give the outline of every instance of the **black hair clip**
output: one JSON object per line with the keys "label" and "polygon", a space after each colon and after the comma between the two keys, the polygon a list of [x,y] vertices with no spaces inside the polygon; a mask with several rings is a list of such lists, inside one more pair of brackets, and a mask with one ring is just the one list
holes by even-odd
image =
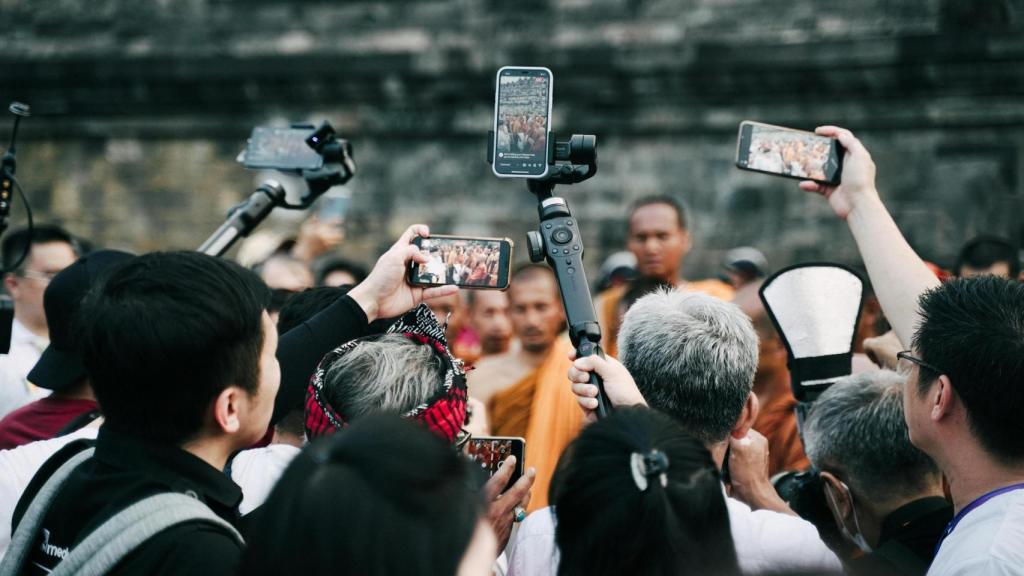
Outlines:
{"label": "black hair clip", "polygon": [[669,460],[665,454],[659,450],[654,449],[646,454],[642,454],[638,452],[632,452],[630,460],[631,470],[634,482],[641,491],[645,491],[648,487],[651,478],[657,476],[663,488],[667,485],[667,471],[669,467]]}

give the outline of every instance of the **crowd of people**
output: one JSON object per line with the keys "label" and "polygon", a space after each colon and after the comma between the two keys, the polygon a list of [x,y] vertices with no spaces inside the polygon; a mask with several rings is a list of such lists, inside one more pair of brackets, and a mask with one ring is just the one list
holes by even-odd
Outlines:
{"label": "crowd of people", "polygon": [[513,76],[501,76],[499,114],[497,124],[496,148],[498,153],[544,153],[547,149],[546,144],[548,128],[548,82],[546,78],[530,76],[519,77]]}
{"label": "crowd of people", "polygon": [[748,160],[748,166],[753,169],[821,181],[827,179],[825,170],[830,156],[831,146],[828,140],[819,138],[809,134],[805,135],[793,131],[777,130],[755,125],[752,129]]}
{"label": "crowd of people", "polygon": [[[769,269],[763,254],[751,246],[729,252],[720,279],[684,280],[692,217],[672,195],[643,198],[628,213],[627,253],[608,266],[595,302],[608,356],[575,357],[554,272],[545,265],[518,266],[507,290],[459,290],[450,282],[491,276],[497,258],[483,246],[433,244],[426,225],[409,226],[368,272],[336,255],[342,237],[314,222],[243,264],[194,252],[129,253],[96,248],[55,225],[9,232],[3,242],[4,285],[16,307],[10,351],[0,359],[0,574],[285,574],[290,573],[511,575],[1024,574],[1024,444],[1020,443],[1024,371],[1024,293],[1018,248],[998,237],[977,237],[965,245],[951,271],[941,274],[914,253],[883,204],[870,154],[849,130],[823,126],[817,133],[840,141],[846,151],[841,187],[800,182],[847,223],[863,259],[866,294],[852,348],[851,368],[798,415],[786,342],[758,295]],[[465,455],[470,439],[492,436],[525,438],[524,462],[510,455],[490,478]],[[410,265],[445,280],[427,288],[406,282]],[[602,378],[611,414],[598,419],[595,373]]]}

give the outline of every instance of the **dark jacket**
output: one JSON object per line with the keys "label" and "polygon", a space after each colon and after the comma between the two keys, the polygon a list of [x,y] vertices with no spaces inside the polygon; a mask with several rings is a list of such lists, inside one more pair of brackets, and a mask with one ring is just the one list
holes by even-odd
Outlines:
{"label": "dark jacket", "polygon": [[[97,439],[95,456],[81,465],[66,481],[46,516],[23,570],[23,574],[45,574],[56,565],[66,552],[106,520],[142,498],[163,492],[187,493],[206,503],[214,513],[237,527],[240,522],[238,506],[242,498],[241,490],[225,473],[179,447],[148,443],[103,426]],[[235,573],[243,551],[230,535],[212,526],[199,523],[185,523],[163,531],[125,558],[111,574],[124,575],[194,574],[203,576]],[[303,398],[309,379],[321,358],[334,347],[366,333],[368,320],[360,307],[347,295],[316,316],[281,337],[277,352],[282,378],[275,404],[273,422],[278,420]],[[74,441],[48,460],[32,480],[15,509],[12,526],[17,526],[34,496],[57,468],[86,445]]]}

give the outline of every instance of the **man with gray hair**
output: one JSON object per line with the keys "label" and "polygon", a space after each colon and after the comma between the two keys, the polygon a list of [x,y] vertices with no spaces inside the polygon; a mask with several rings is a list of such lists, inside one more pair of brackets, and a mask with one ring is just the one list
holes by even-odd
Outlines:
{"label": "man with gray hair", "polygon": [[848,573],[870,575],[879,574],[922,575],[927,572],[939,540],[952,516],[952,507],[944,497],[940,472],[932,459],[911,444],[904,417],[902,394],[906,379],[892,371],[874,371],[844,378],[823,393],[814,403],[804,427],[806,451],[813,465],[820,473],[826,500],[841,534],[867,554],[848,563]]}
{"label": "man with gray hair", "polygon": [[[576,359],[569,375],[581,406],[590,413],[596,408],[597,387],[588,384],[591,371],[602,376],[609,401],[614,406],[646,404],[667,414],[707,446],[717,467],[721,470],[728,454],[730,478],[727,483],[734,497],[725,498],[739,565],[744,574],[802,573],[825,574],[841,572],[840,562],[821,540],[815,526],[795,516],[775,493],[767,477],[767,440],[751,429],[759,408],[752,387],[758,359],[757,336],[748,317],[734,305],[706,295],[670,289],[655,292],[637,300],[624,317],[618,340],[621,362],[594,356]],[[552,556],[554,528],[550,512],[539,511],[525,520],[510,556],[510,574],[554,574],[538,563]]]}

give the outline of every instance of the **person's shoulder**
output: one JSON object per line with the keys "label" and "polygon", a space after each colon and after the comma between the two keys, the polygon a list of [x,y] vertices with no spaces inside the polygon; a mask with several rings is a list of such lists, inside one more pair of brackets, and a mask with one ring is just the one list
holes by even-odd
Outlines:
{"label": "person's shoulder", "polygon": [[1017,566],[1020,573],[1024,573],[1024,491],[1016,490],[1010,497],[1004,507],[1004,514],[992,545],[992,554],[994,559],[1011,562]]}
{"label": "person's shoulder", "polygon": [[728,284],[717,279],[706,279],[687,282],[685,286],[687,290],[700,293],[726,301],[731,301],[735,294],[735,289]]}
{"label": "person's shoulder", "polygon": [[555,515],[553,507],[549,506],[537,510],[527,516],[520,525],[518,532],[518,537],[530,537],[545,536],[549,535],[553,538],[555,531]]}
{"label": "person's shoulder", "polygon": [[726,497],[726,501],[732,535],[736,545],[738,559],[744,573],[793,570],[820,573],[841,573],[841,563],[832,551],[825,544],[814,525],[800,517],[767,510],[753,510],[745,504],[733,498]]}
{"label": "person's shoulder", "polygon": [[243,550],[242,545],[224,528],[205,522],[186,522],[160,532],[122,561],[111,574],[132,574],[187,575],[206,576],[210,574],[233,574],[237,572]]}
{"label": "person's shoulder", "polygon": [[32,442],[7,450],[0,451],[0,469],[5,469],[18,474],[28,473],[30,477],[52,456],[69,443],[82,439],[95,439],[98,431],[94,428],[83,428],[65,436]]}
{"label": "person's shoulder", "polygon": [[512,352],[507,352],[488,356],[482,358],[475,363],[473,370],[469,372],[469,378],[473,379],[487,375],[492,375],[497,372],[501,372],[507,367],[518,362],[516,355]]}
{"label": "person's shoulder", "polygon": [[554,509],[546,506],[531,513],[520,525],[508,550],[508,569],[507,576],[542,576],[556,573],[558,564],[558,551],[555,541],[555,522]]}
{"label": "person's shoulder", "polygon": [[937,575],[998,574],[1024,574],[1024,491],[1019,490],[998,496],[965,516],[953,532],[943,543],[929,573]]}

